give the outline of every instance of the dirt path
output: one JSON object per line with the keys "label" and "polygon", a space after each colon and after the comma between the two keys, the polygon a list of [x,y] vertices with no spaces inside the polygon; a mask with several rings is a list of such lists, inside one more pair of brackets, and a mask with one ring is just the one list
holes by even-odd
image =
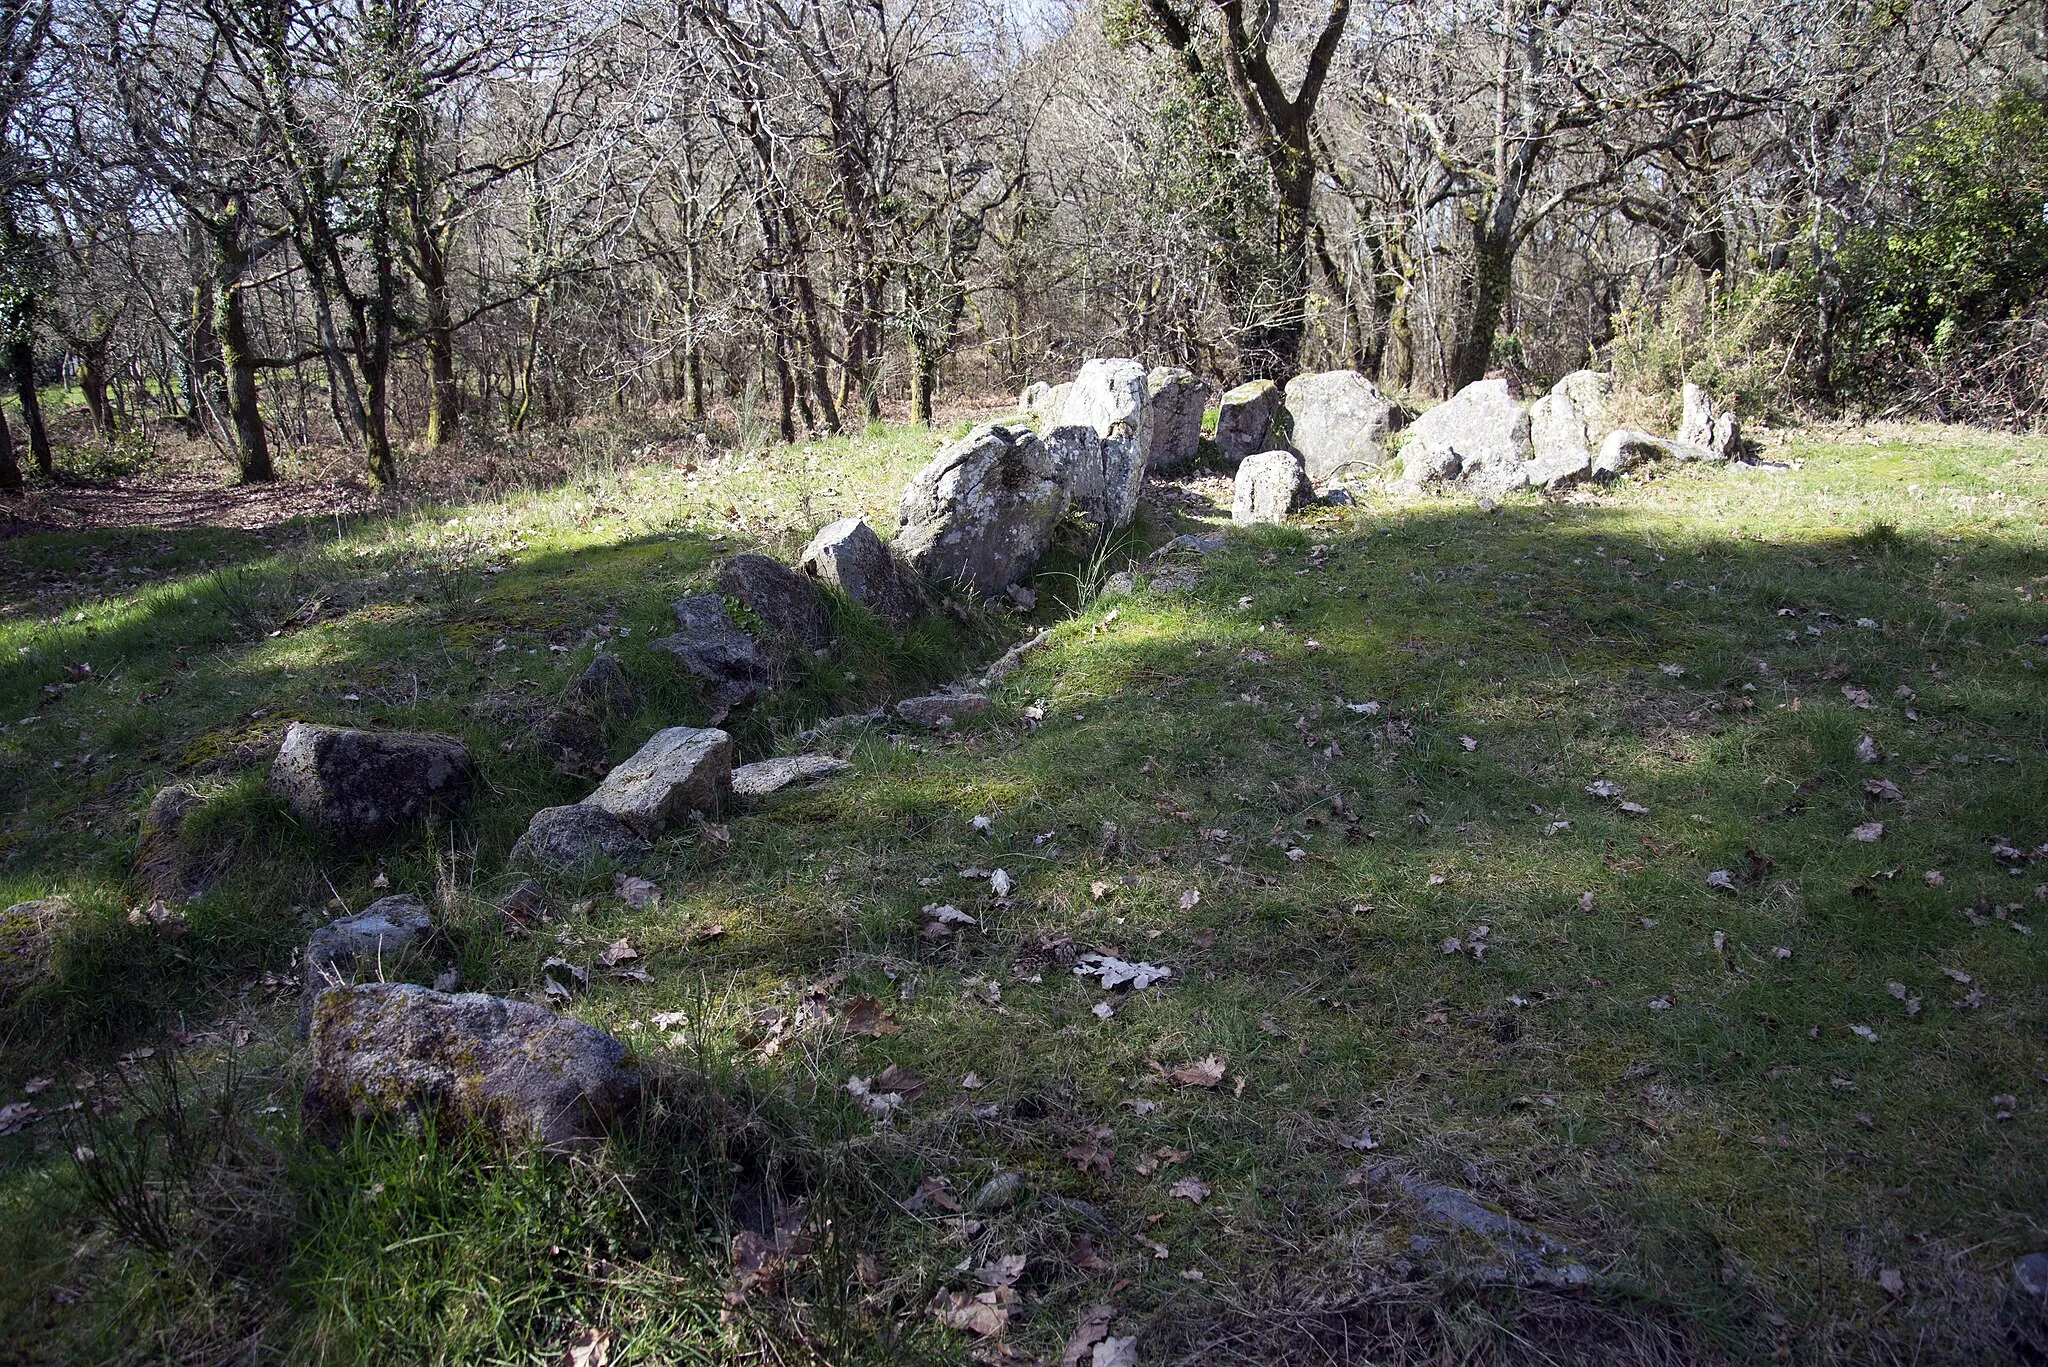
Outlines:
{"label": "dirt path", "polygon": [[257,530],[278,525],[296,517],[359,512],[374,501],[362,484],[339,480],[298,481],[285,479],[269,485],[239,486],[226,483],[218,474],[194,473],[47,486],[0,498],[0,540],[35,534],[142,527],[181,529],[205,526]]}

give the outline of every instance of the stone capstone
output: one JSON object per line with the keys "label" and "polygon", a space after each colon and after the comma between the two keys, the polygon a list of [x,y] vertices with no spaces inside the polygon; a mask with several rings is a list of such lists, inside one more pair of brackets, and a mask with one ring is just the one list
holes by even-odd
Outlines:
{"label": "stone capstone", "polygon": [[1470,493],[1491,498],[1528,485],[1528,466],[1533,456],[1530,415],[1513,400],[1505,380],[1483,380],[1465,387],[1457,395],[1423,414],[1413,425],[1404,452],[1403,482],[1412,487],[1453,481]]}
{"label": "stone capstone", "polygon": [[0,1005],[5,1005],[51,971],[51,952],[61,929],[77,915],[75,906],[65,897],[50,897],[14,904],[0,912]]}
{"label": "stone capstone", "polygon": [[770,557],[753,553],[744,553],[727,558],[716,576],[718,592],[743,604],[756,617],[769,635],[814,652],[830,646],[833,634],[829,609],[814,580]]}
{"label": "stone capstone", "polygon": [[956,581],[992,597],[1028,573],[1044,555],[1068,503],[1068,492],[1043,444],[1032,431],[992,424],[980,427],[945,448],[915,476],[900,497],[897,549],[907,564],[927,578]]}
{"label": "stone capstone", "polygon": [[822,527],[806,547],[798,564],[802,570],[820,582],[834,586],[853,600],[895,625],[904,627],[924,612],[923,595],[914,580],[897,561],[885,543],[861,517],[849,517]]}
{"label": "stone capstone", "polygon": [[733,622],[719,594],[706,594],[684,599],[672,605],[679,627],[677,634],[652,642],[651,648],[675,656],[688,670],[704,681],[705,693],[714,710],[713,721],[721,720],[731,709],[754,699],[773,686],[775,675],[757,640]]}
{"label": "stone capstone", "polygon": [[1232,515],[1233,524],[1243,526],[1280,523],[1314,497],[1300,454],[1292,451],[1274,450],[1253,455],[1242,461],[1237,469]]}
{"label": "stone capstone", "polygon": [[732,788],[732,742],[726,731],[709,728],[675,727],[656,732],[633,756],[613,769],[583,804],[607,812],[650,840],[693,812],[716,813]]}
{"label": "stone capstone", "polygon": [[599,861],[620,864],[634,863],[649,850],[649,844],[620,819],[599,808],[579,803],[541,809],[530,819],[528,828],[512,848],[510,856],[513,863],[529,863],[559,870],[573,869]]}
{"label": "stone capstone", "polygon": [[1147,471],[1172,471],[1183,467],[1198,457],[1208,387],[1200,377],[1186,370],[1159,366],[1150,371],[1146,379],[1150,412],[1149,443],[1145,461]]}
{"label": "stone capstone", "polygon": [[1285,385],[1283,407],[1291,447],[1301,455],[1308,479],[1318,488],[1346,476],[1375,468],[1385,461],[1395,406],[1368,377],[1351,369],[1296,376]]}
{"label": "stone capstone", "polygon": [[1233,468],[1246,457],[1271,449],[1270,435],[1282,396],[1279,386],[1272,381],[1263,379],[1249,382],[1224,393],[1220,401],[1214,439],[1227,466]]}
{"label": "stone capstone", "polygon": [[355,1122],[382,1117],[432,1120],[448,1129],[475,1124],[510,1141],[536,1141],[551,1146],[579,1146],[599,1137],[634,1110],[641,1093],[641,1076],[624,1044],[602,1032],[529,1003],[471,993],[450,994],[399,982],[333,987],[319,994],[310,1019],[310,1064],[301,1111],[308,1130],[334,1139]]}
{"label": "stone capstone", "polygon": [[800,783],[813,783],[849,771],[852,766],[847,761],[829,756],[812,754],[767,759],[740,766],[732,773],[732,791],[736,797],[751,800],[765,797],[785,787]]}
{"label": "stone capstone", "polygon": [[357,846],[388,838],[419,819],[451,813],[467,798],[473,783],[473,765],[461,741],[442,735],[397,732],[381,733],[294,722],[287,732],[270,772],[269,787],[301,822],[317,827],[342,846]]}
{"label": "stone capstone", "polygon": [[898,719],[907,724],[926,729],[947,729],[957,721],[976,716],[988,710],[991,702],[986,695],[970,693],[937,694],[902,700],[893,709]]}
{"label": "stone capstone", "polygon": [[324,989],[348,982],[361,973],[373,973],[380,979],[396,974],[410,954],[432,930],[432,919],[421,899],[408,893],[379,899],[354,916],[337,919],[312,933],[304,952],[304,984],[298,1028],[299,1038],[307,1037],[314,1001]]}
{"label": "stone capstone", "polygon": [[562,708],[602,722],[629,717],[635,710],[635,696],[624,668],[616,657],[604,653],[595,656],[578,677],[565,688],[561,700]]}

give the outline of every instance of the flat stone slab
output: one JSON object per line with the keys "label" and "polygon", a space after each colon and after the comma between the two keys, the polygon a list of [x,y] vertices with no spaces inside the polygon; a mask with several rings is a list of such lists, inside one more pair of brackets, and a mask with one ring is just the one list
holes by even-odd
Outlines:
{"label": "flat stone slab", "polygon": [[308,1129],[334,1139],[355,1122],[379,1117],[432,1118],[446,1128],[477,1124],[511,1141],[535,1140],[550,1146],[580,1146],[594,1139],[638,1105],[642,1078],[623,1043],[600,1031],[528,1003],[474,993],[449,994],[409,984],[373,983],[329,988],[316,1001],[310,1027],[310,1064],[301,1111]]}
{"label": "flat stone slab", "polygon": [[825,755],[800,755],[772,758],[741,766],[732,771],[732,790],[735,796],[745,799],[759,799],[796,783],[814,783],[848,771],[853,767],[848,761]]}
{"label": "flat stone slab", "polygon": [[630,758],[614,768],[584,802],[617,818],[645,838],[652,839],[692,812],[716,812],[732,789],[732,742],[727,732],[713,728],[671,727],[656,733]]}
{"label": "flat stone slab", "polygon": [[988,710],[991,702],[986,695],[971,693],[937,694],[903,700],[894,705],[894,715],[904,723],[927,729],[943,729],[961,720],[980,715]]}

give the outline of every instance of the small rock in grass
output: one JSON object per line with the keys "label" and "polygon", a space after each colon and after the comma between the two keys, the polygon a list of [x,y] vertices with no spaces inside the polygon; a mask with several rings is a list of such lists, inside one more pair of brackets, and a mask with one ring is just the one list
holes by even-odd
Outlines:
{"label": "small rock in grass", "polygon": [[904,723],[927,729],[945,729],[961,719],[974,717],[988,710],[991,702],[986,695],[971,693],[937,694],[902,700],[894,706],[895,715]]}
{"label": "small rock in grass", "polygon": [[759,799],[795,783],[814,783],[848,771],[853,767],[847,761],[824,755],[798,755],[762,760],[736,768],[732,775],[732,789],[735,796],[745,799]]}
{"label": "small rock in grass", "polygon": [[526,831],[514,845],[510,857],[514,863],[529,862],[556,869],[569,869],[595,862],[633,863],[649,850],[649,844],[621,820],[600,808],[581,803],[542,809],[534,814]]}
{"label": "small rock in grass", "polygon": [[78,915],[75,906],[65,897],[51,897],[14,904],[0,913],[0,1004],[8,1003],[51,970],[51,950],[63,927]]}
{"label": "small rock in grass", "polygon": [[601,722],[629,717],[635,709],[634,692],[622,666],[615,656],[600,654],[595,656],[578,677],[565,688],[561,700],[563,708],[580,713]]}
{"label": "small rock in grass", "polygon": [[1312,500],[1314,494],[1300,456],[1290,451],[1274,450],[1248,456],[1239,465],[1235,482],[1232,520],[1235,525],[1244,526],[1279,523]]}
{"label": "small rock in grass", "polygon": [[421,899],[408,893],[379,899],[354,916],[339,918],[312,933],[304,953],[304,988],[297,1030],[301,1040],[307,1037],[314,1003],[320,992],[347,981],[357,973],[367,971],[382,978],[394,975],[418,943],[432,930],[432,919]]}
{"label": "small rock in grass", "polygon": [[624,1045],[609,1035],[531,1004],[474,993],[448,994],[410,984],[373,983],[332,988],[320,994],[311,1019],[310,1065],[302,1105],[307,1129],[335,1140],[354,1122],[379,1117],[433,1117],[448,1131],[471,1123],[511,1140],[535,1140],[550,1146],[586,1146],[636,1107],[642,1080]]}
{"label": "small rock in grass", "polygon": [[269,785],[298,820],[323,830],[340,846],[357,846],[386,838],[425,816],[450,813],[467,799],[473,782],[473,767],[465,746],[451,737],[419,733],[373,732],[294,722],[288,731],[270,772]]}

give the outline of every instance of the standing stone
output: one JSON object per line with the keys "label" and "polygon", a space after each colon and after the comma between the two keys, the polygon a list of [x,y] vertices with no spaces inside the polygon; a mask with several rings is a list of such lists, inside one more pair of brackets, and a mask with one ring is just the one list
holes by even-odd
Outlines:
{"label": "standing stone", "polygon": [[[1148,376],[1139,361],[1124,359],[1098,359],[1085,362],[1072,385],[1057,426],[1045,439],[1056,468],[1068,486],[1071,506],[1086,512],[1103,528],[1122,528],[1136,516],[1152,438]],[[1075,428],[1089,428],[1099,440],[1090,443],[1070,432]]]}
{"label": "standing stone", "polygon": [[1145,468],[1143,453],[1134,439],[1122,435],[1104,436],[1086,425],[1063,425],[1052,430],[1043,440],[1049,459],[1068,492],[1071,507],[1084,513],[1101,528],[1118,528],[1129,524],[1137,513]]}
{"label": "standing stone", "polygon": [[354,916],[337,919],[312,933],[304,953],[304,984],[297,1032],[301,1039],[307,1038],[314,1002],[321,991],[350,981],[358,972],[372,972],[383,978],[397,973],[406,957],[432,929],[432,919],[421,899],[408,893],[378,899]]}
{"label": "standing stone", "polygon": [[1039,385],[1025,390],[1026,395],[1032,395],[1035,388],[1034,401],[1026,404],[1025,409],[1031,428],[1040,433],[1046,433],[1062,421],[1067,401],[1073,389],[1073,382],[1069,381],[1056,385]]}
{"label": "standing stone", "polygon": [[727,558],[716,576],[718,592],[741,603],[755,615],[769,634],[814,652],[832,644],[831,613],[814,581],[770,557],[754,553],[744,553]]}
{"label": "standing stone", "polygon": [[1683,386],[1683,413],[1676,441],[1706,451],[1705,459],[1724,462],[1738,459],[1741,453],[1739,421],[1733,412],[1720,410],[1704,388],[1689,382]]}
{"label": "standing stone", "polygon": [[1224,394],[1220,402],[1215,435],[1215,440],[1227,465],[1234,469],[1245,457],[1271,449],[1271,428],[1281,400],[1281,390],[1272,380],[1261,379],[1243,384]]}
{"label": "standing stone", "polygon": [[1404,453],[1404,482],[1412,486],[1453,478],[1466,490],[1481,497],[1493,497],[1526,486],[1533,452],[1530,415],[1511,398],[1506,380],[1483,380],[1465,387],[1457,395],[1423,414],[1413,426]]}
{"label": "standing stone", "polygon": [[1530,411],[1533,460],[1528,472],[1531,485],[1547,489],[1562,487],[1590,473],[1593,457],[1585,421],[1567,394],[1554,390],[1537,401]]}
{"label": "standing stone", "polygon": [[693,812],[716,812],[732,789],[732,743],[727,732],[711,728],[674,727],[657,732],[636,754],[616,767],[584,802],[617,818],[648,839],[659,836],[669,825]]}
{"label": "standing stone", "polygon": [[1300,455],[1294,451],[1274,450],[1247,457],[1240,464],[1236,476],[1232,520],[1237,525],[1277,524],[1315,497]]}
{"label": "standing stone", "polygon": [[465,747],[452,737],[418,733],[378,733],[295,722],[288,730],[270,773],[269,785],[298,820],[323,830],[340,846],[357,846],[385,838],[425,816],[450,813],[466,800],[473,782],[473,767]]}
{"label": "standing stone", "polygon": [[732,708],[752,700],[773,686],[775,674],[757,641],[732,621],[720,594],[704,594],[678,601],[673,606],[680,629],[676,634],[652,643],[650,648],[676,656],[689,671],[705,681],[707,697],[714,707],[713,722],[721,720]]}
{"label": "standing stone", "polygon": [[584,715],[601,722],[629,717],[635,711],[635,698],[629,679],[617,658],[608,654],[598,654],[564,690],[561,701],[564,709]]}
{"label": "standing stone", "polygon": [[308,1129],[334,1140],[353,1122],[383,1116],[433,1118],[448,1130],[473,1123],[512,1141],[536,1140],[548,1146],[580,1146],[600,1136],[637,1106],[642,1080],[624,1045],[605,1033],[532,1004],[473,993],[449,994],[401,982],[336,987],[319,994],[310,1020],[310,1064],[301,1112]]}
{"label": "standing stone", "polygon": [[580,803],[541,809],[530,819],[529,826],[509,852],[514,864],[536,864],[555,870],[573,870],[599,861],[631,865],[648,851],[650,845],[620,819],[597,807]]}
{"label": "standing stone", "polygon": [[1391,432],[1393,405],[1371,380],[1355,370],[1340,370],[1293,377],[1285,386],[1283,403],[1292,448],[1301,454],[1308,479],[1317,487],[1380,465],[1387,457],[1387,440]]}
{"label": "standing stone", "polygon": [[145,899],[176,903],[202,894],[219,870],[190,857],[182,843],[182,830],[190,815],[204,805],[204,800],[191,787],[177,783],[161,789],[152,800],[141,822],[131,871]]}
{"label": "standing stone", "polygon": [[1611,428],[1608,409],[1612,390],[1612,379],[1609,374],[1590,370],[1569,372],[1552,387],[1551,393],[1563,395],[1569,399],[1586,427],[1588,445],[1596,448]]}
{"label": "standing stone", "polygon": [[958,581],[989,597],[998,594],[1030,571],[1044,555],[1068,502],[1068,492],[1042,442],[1027,429],[983,425],[941,451],[906,487],[899,505],[898,551],[912,568],[929,578]]}
{"label": "standing stone", "polygon": [[831,585],[900,628],[922,615],[924,608],[922,593],[875,531],[860,516],[838,520],[819,530],[806,547],[798,564],[803,571],[819,581]]}
{"label": "standing stone", "polygon": [[1146,460],[1147,471],[1177,470],[1198,456],[1207,391],[1206,383],[1190,371],[1161,366],[1148,373],[1147,384],[1150,413],[1150,440]]}

